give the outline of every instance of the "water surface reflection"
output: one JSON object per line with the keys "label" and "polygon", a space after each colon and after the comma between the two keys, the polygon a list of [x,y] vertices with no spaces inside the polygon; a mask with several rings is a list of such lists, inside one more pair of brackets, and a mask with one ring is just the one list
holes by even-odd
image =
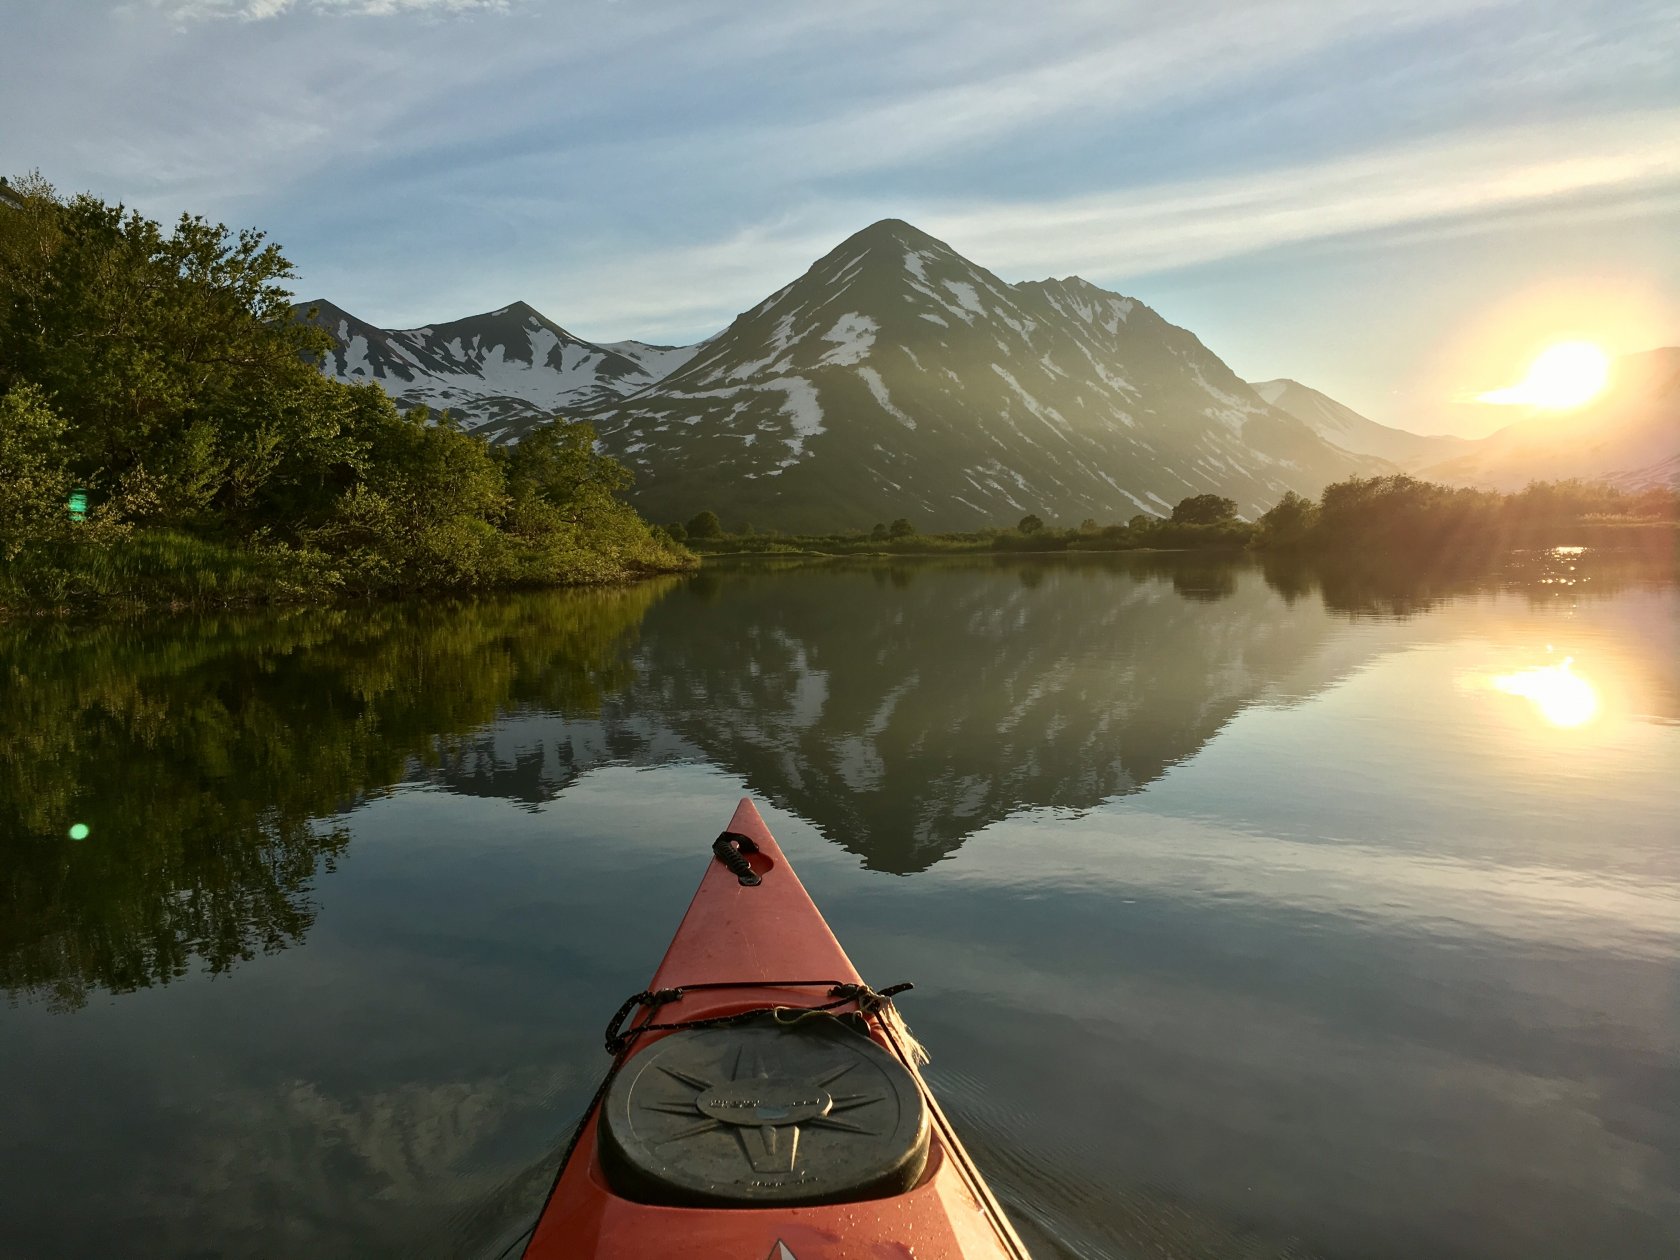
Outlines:
{"label": "water surface reflection", "polygon": [[598,1024],[648,974],[693,886],[705,840],[741,791],[756,794],[866,976],[918,981],[911,1017],[936,1053],[932,1079],[1043,1255],[1660,1257],[1680,1230],[1679,868],[1673,771],[1680,753],[1680,598],[1669,578],[1587,555],[1522,557],[1506,574],[1387,577],[1146,557],[722,568],[637,590],[161,625],[0,629],[0,835],[5,845],[0,971],[14,1005],[0,1016],[0,1073],[32,1084],[0,1101],[0,1167],[17,1205],[0,1248],[21,1255],[482,1255],[540,1201],[557,1138],[599,1073]]}

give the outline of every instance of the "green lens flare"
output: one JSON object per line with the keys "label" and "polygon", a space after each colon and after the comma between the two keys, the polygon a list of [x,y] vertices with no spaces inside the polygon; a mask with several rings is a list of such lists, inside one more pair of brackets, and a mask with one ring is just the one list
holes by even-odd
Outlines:
{"label": "green lens flare", "polygon": [[71,826],[68,831],[69,838],[74,841],[79,841],[84,840],[90,835],[90,829],[88,825],[84,823],[76,823]]}

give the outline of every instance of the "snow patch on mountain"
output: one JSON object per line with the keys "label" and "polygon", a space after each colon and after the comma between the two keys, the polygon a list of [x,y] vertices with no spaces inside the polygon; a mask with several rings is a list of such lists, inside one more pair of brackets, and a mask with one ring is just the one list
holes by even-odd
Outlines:
{"label": "snow patch on mountain", "polygon": [[823,412],[817,391],[808,379],[800,377],[783,377],[766,382],[767,387],[785,393],[786,401],[781,410],[791,420],[793,435],[785,440],[790,456],[781,466],[786,468],[804,456],[806,441],[824,432]]}
{"label": "snow patch on mountain", "polygon": [[[366,377],[371,375],[371,366],[368,355],[369,343],[367,337],[356,335],[349,339],[345,352],[345,371],[347,375]],[[341,322],[341,328],[347,327]]]}
{"label": "snow patch on mountain", "polygon": [[836,348],[824,354],[819,362],[840,365],[856,365],[868,355],[874,344],[880,326],[872,319],[859,313],[853,312],[841,316],[823,336],[824,341],[834,343]]}
{"label": "snow patch on mountain", "polygon": [[973,285],[959,281],[943,280],[943,287],[953,295],[958,303],[957,307],[946,307],[967,323],[973,324],[973,316],[985,316],[987,312],[980,302],[977,291]]}
{"label": "snow patch on mountain", "polygon": [[557,414],[569,414],[653,384],[691,359],[703,346],[671,347],[633,341],[599,345],[577,337],[519,301],[475,317],[409,329],[379,329],[325,302],[294,307],[294,313],[328,332],[334,343],[321,365],[327,375],[348,382],[375,381],[403,407],[421,406],[450,413],[459,425],[506,439]]}
{"label": "snow patch on mountain", "polygon": [[891,415],[907,428],[913,430],[917,427],[915,420],[893,403],[885,383],[877,370],[869,367],[858,367],[857,372],[876,401],[887,414]]}
{"label": "snow patch on mountain", "polygon": [[609,353],[620,355],[641,367],[649,376],[649,383],[662,378],[685,364],[699,352],[705,343],[686,346],[670,346],[650,344],[634,340],[616,342],[598,343],[601,349]]}

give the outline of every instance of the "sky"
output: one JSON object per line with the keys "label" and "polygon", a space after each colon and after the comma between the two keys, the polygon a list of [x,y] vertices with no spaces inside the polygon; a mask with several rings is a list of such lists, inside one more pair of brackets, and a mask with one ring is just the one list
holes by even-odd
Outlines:
{"label": "sky", "polygon": [[1591,339],[1614,355],[1680,343],[1680,15],[1676,0],[1235,0],[1211,2],[896,0],[0,0],[0,173],[39,171],[63,193],[87,191],[167,221],[186,211],[269,232],[297,267],[299,298],[325,298],[382,327],[414,327],[526,301],[583,338],[683,344],[713,334],[858,229],[884,216],[907,219],[1008,281],[1074,274],[1144,301],[1197,335],[1246,379],[1295,378],[1386,424],[1476,436],[1511,421],[1510,408],[1467,401],[1516,382],[1531,356],[1556,339]]}

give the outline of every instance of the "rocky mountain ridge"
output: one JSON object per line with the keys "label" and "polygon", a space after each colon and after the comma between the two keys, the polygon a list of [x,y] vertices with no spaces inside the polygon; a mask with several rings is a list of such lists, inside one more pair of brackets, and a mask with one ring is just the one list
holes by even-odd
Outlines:
{"label": "rocky mountain ridge", "polygon": [[606,449],[637,471],[636,503],[656,519],[680,519],[707,507],[735,521],[801,531],[853,527],[902,516],[924,529],[962,529],[1013,522],[1027,512],[1071,523],[1164,514],[1185,496],[1213,491],[1234,499],[1248,516],[1262,512],[1290,489],[1313,494],[1331,479],[1387,466],[1329,445],[1302,422],[1266,404],[1199,340],[1139,302],[1073,277],[1010,285],[906,222],[885,219],[847,239],[798,278],[740,316],[684,364],[651,386],[586,409]]}
{"label": "rocky mountain ridge", "polygon": [[1312,495],[1333,479],[1403,470],[1454,483],[1516,488],[1535,477],[1605,476],[1631,486],[1671,481],[1679,467],[1675,349],[1627,359],[1610,395],[1575,414],[1530,417],[1484,440],[1426,436],[1383,426],[1295,380],[1244,383],[1201,341],[1139,301],[1072,277],[1009,284],[908,223],[890,218],[865,227],[702,344],[589,343],[522,302],[466,319],[409,330],[380,330],[323,301],[309,314],[336,342],[324,370],[343,380],[375,380],[404,405],[426,404],[502,442],[559,413],[594,423],[602,447],[636,472],[635,503],[656,520],[682,520],[708,507],[736,524],[804,531],[855,528],[903,516],[925,531],[1007,524],[1030,512],[1060,523],[1166,514],[1184,496],[1212,492],[1232,498],[1251,519],[1289,490]]}
{"label": "rocky mountain ridge", "polygon": [[579,338],[522,301],[479,315],[414,329],[390,330],[375,327],[323,299],[298,305],[298,316],[328,331],[335,344],[322,366],[327,375],[347,382],[376,381],[404,408],[421,405],[450,413],[463,428],[484,430],[491,439],[508,436],[558,413],[570,413],[646,386],[684,362],[699,347],[668,347],[633,341],[598,344]]}

